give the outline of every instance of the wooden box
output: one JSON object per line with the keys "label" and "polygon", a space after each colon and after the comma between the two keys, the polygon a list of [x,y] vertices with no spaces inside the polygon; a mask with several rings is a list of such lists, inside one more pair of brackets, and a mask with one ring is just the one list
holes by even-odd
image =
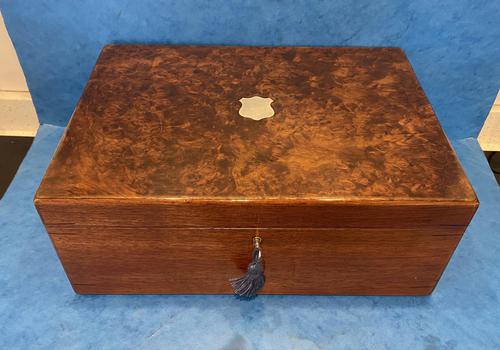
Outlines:
{"label": "wooden box", "polygon": [[266,282],[261,294],[423,295],[431,294],[479,203],[403,51],[397,48],[338,48],[111,45],[103,49],[75,111],[35,197],[35,204],[76,293],[169,293],[233,293],[228,280],[244,273],[250,260],[253,236],[260,236]]}

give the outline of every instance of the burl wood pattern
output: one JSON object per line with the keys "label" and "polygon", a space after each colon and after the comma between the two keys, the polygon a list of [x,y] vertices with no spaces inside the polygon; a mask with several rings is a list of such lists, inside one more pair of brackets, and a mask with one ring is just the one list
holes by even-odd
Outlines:
{"label": "burl wood pattern", "polygon": [[[261,198],[386,199],[475,200],[474,193],[465,177],[403,52],[394,48],[218,47],[126,45],[106,47],[101,54],[63,140],[38,192],[38,198],[90,197],[95,198],[129,198],[133,197],[243,199]],[[255,96],[272,97],[275,114],[272,118],[256,121],[239,116],[240,98]]]}
{"label": "burl wood pattern", "polygon": [[[402,50],[390,48],[218,47],[124,45],[105,47],[34,200],[75,291],[82,293],[232,293],[227,279],[242,275],[250,259],[252,238],[257,232],[262,238],[267,280],[263,294],[425,295],[431,293],[479,204]],[[257,96],[273,99],[274,117],[257,121],[239,116],[240,98]]]}

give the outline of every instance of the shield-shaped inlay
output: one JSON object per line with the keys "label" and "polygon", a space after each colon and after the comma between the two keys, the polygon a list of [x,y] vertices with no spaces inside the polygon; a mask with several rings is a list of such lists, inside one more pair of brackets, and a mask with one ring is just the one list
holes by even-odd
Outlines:
{"label": "shield-shaped inlay", "polygon": [[265,98],[257,96],[254,96],[250,98],[240,98],[241,106],[239,113],[242,117],[249,118],[255,120],[259,120],[271,117],[275,114],[271,104],[274,101],[270,98]]}

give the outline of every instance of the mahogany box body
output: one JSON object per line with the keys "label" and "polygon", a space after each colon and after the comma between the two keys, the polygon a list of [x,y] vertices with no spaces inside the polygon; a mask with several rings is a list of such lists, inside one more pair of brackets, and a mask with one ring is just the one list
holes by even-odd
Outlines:
{"label": "mahogany box body", "polygon": [[[110,45],[103,49],[34,201],[75,292],[87,294],[120,294],[141,293],[192,294],[233,293],[228,279],[244,274],[251,256],[253,236],[260,235],[266,279],[263,294],[428,295],[434,289],[479,203],[403,51],[397,48],[349,48]],[[267,100],[274,114],[258,120],[241,116],[242,99],[257,96]]]}

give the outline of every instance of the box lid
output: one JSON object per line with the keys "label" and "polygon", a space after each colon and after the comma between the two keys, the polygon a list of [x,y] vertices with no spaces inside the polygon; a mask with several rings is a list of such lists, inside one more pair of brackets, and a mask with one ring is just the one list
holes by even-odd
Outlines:
{"label": "box lid", "polygon": [[[184,200],[251,200],[392,201],[443,201],[476,202],[476,197],[455,156],[403,51],[397,48],[247,47],[110,45],[103,49],[61,142],[37,193],[36,199],[89,198]],[[263,119],[257,120],[242,116],[256,111],[252,102],[260,102]],[[246,100],[256,96],[263,99]]]}

